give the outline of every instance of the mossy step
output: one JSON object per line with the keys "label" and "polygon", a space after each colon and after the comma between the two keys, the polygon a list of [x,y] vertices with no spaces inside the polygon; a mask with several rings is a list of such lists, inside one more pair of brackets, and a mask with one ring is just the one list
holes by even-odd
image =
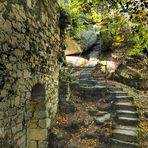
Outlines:
{"label": "mossy step", "polygon": [[112,91],[122,91],[124,89],[117,87],[109,86],[108,89]]}
{"label": "mossy step", "polygon": [[122,125],[118,124],[114,124],[113,127],[113,129],[119,129],[128,130],[137,131],[137,127],[129,126]]}
{"label": "mossy step", "polygon": [[133,104],[131,101],[126,102],[122,101],[118,102],[116,102],[115,105],[116,109],[119,110],[125,110],[132,111],[136,111],[136,106],[134,105]]}
{"label": "mossy step", "polygon": [[133,102],[133,98],[127,95],[116,95],[115,97],[114,95],[114,99],[118,101],[119,103],[119,101],[122,102]]}
{"label": "mossy step", "polygon": [[105,78],[103,77],[96,77],[94,78],[98,81],[105,81]]}
{"label": "mossy step", "polygon": [[93,74],[92,72],[92,77],[93,75],[96,79],[97,76],[97,78],[101,77],[105,77],[107,75],[105,73],[101,73]]}
{"label": "mossy step", "polygon": [[138,112],[136,111],[122,110],[117,110],[116,113],[117,111],[117,116],[124,117],[130,117],[137,118],[138,116]]}
{"label": "mossy step", "polygon": [[137,118],[133,118],[129,117],[131,118],[127,117],[118,117],[117,120],[118,123],[122,125],[136,126],[138,125],[139,121],[139,119]]}
{"label": "mossy step", "polygon": [[111,138],[110,141],[110,148],[141,148],[139,144],[135,143],[127,142],[115,139]]}
{"label": "mossy step", "polygon": [[137,135],[136,131],[123,129],[114,129],[112,132],[112,137],[115,139],[128,142],[136,142],[137,140]]}
{"label": "mossy step", "polygon": [[113,91],[109,93],[116,96],[127,96],[128,94],[128,93],[121,91]]}

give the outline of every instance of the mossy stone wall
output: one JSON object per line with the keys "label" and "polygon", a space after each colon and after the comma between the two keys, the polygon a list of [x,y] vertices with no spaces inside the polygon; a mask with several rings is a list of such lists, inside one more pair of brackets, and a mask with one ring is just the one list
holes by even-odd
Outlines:
{"label": "mossy stone wall", "polygon": [[[59,23],[59,18],[60,16],[57,2],[53,0],[3,0],[0,3],[0,140],[0,148],[3,145],[11,146],[22,148],[32,147],[33,148],[37,147],[42,148],[47,147],[48,141],[47,143],[48,129],[49,129],[57,111],[58,97],[58,83],[59,71],[61,64],[58,60],[62,50],[60,47],[61,43]],[[34,86],[41,85],[45,91],[43,97],[36,99],[43,99],[39,101],[33,100],[32,95]],[[36,102],[43,103],[36,113],[35,108]]]}

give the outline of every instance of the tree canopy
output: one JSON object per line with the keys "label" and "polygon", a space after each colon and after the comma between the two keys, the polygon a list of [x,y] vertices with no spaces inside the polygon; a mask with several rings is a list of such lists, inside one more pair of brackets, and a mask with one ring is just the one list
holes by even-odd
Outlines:
{"label": "tree canopy", "polygon": [[100,30],[104,36],[108,36],[112,41],[110,46],[119,46],[124,43],[125,44],[129,46],[131,50],[128,51],[129,55],[133,55],[136,54],[148,46],[147,37],[148,39],[147,18],[147,14],[148,16],[147,9],[148,4],[146,1],[142,0],[88,0],[70,0],[65,3],[62,3],[61,7],[68,12],[68,13],[70,17],[71,23],[69,31],[72,36],[78,36],[79,32],[84,29],[84,30],[95,24],[99,26],[101,26]]}

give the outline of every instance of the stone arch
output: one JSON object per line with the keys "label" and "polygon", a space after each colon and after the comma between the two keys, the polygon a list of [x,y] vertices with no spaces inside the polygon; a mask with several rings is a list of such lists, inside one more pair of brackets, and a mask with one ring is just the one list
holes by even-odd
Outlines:
{"label": "stone arch", "polygon": [[48,113],[46,109],[46,95],[45,86],[43,84],[39,83],[38,83],[34,85],[31,92],[30,105],[30,119],[29,130],[30,148],[37,148],[41,145],[46,147],[47,143],[47,130],[48,132],[47,125]]}

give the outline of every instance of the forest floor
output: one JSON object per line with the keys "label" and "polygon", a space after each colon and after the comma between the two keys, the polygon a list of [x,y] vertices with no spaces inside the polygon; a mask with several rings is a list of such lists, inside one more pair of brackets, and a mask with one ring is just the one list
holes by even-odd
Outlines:
{"label": "forest floor", "polygon": [[[103,148],[107,148],[108,143],[111,130],[112,123],[110,122],[112,121],[111,118],[105,124],[101,125],[96,124],[94,120],[96,118],[90,113],[97,110],[97,101],[86,101],[83,99],[77,96],[72,96],[71,101],[73,101],[76,106],[77,109],[76,112],[72,113],[68,113],[60,112],[57,114],[56,119],[54,126],[51,131],[53,133],[56,135],[58,135],[57,139],[60,139],[60,140],[58,140],[59,145],[56,147],[60,146],[58,147],[62,146],[60,142],[61,139],[61,141],[65,148],[99,148],[97,147]],[[55,145],[53,142],[52,145]]]}

